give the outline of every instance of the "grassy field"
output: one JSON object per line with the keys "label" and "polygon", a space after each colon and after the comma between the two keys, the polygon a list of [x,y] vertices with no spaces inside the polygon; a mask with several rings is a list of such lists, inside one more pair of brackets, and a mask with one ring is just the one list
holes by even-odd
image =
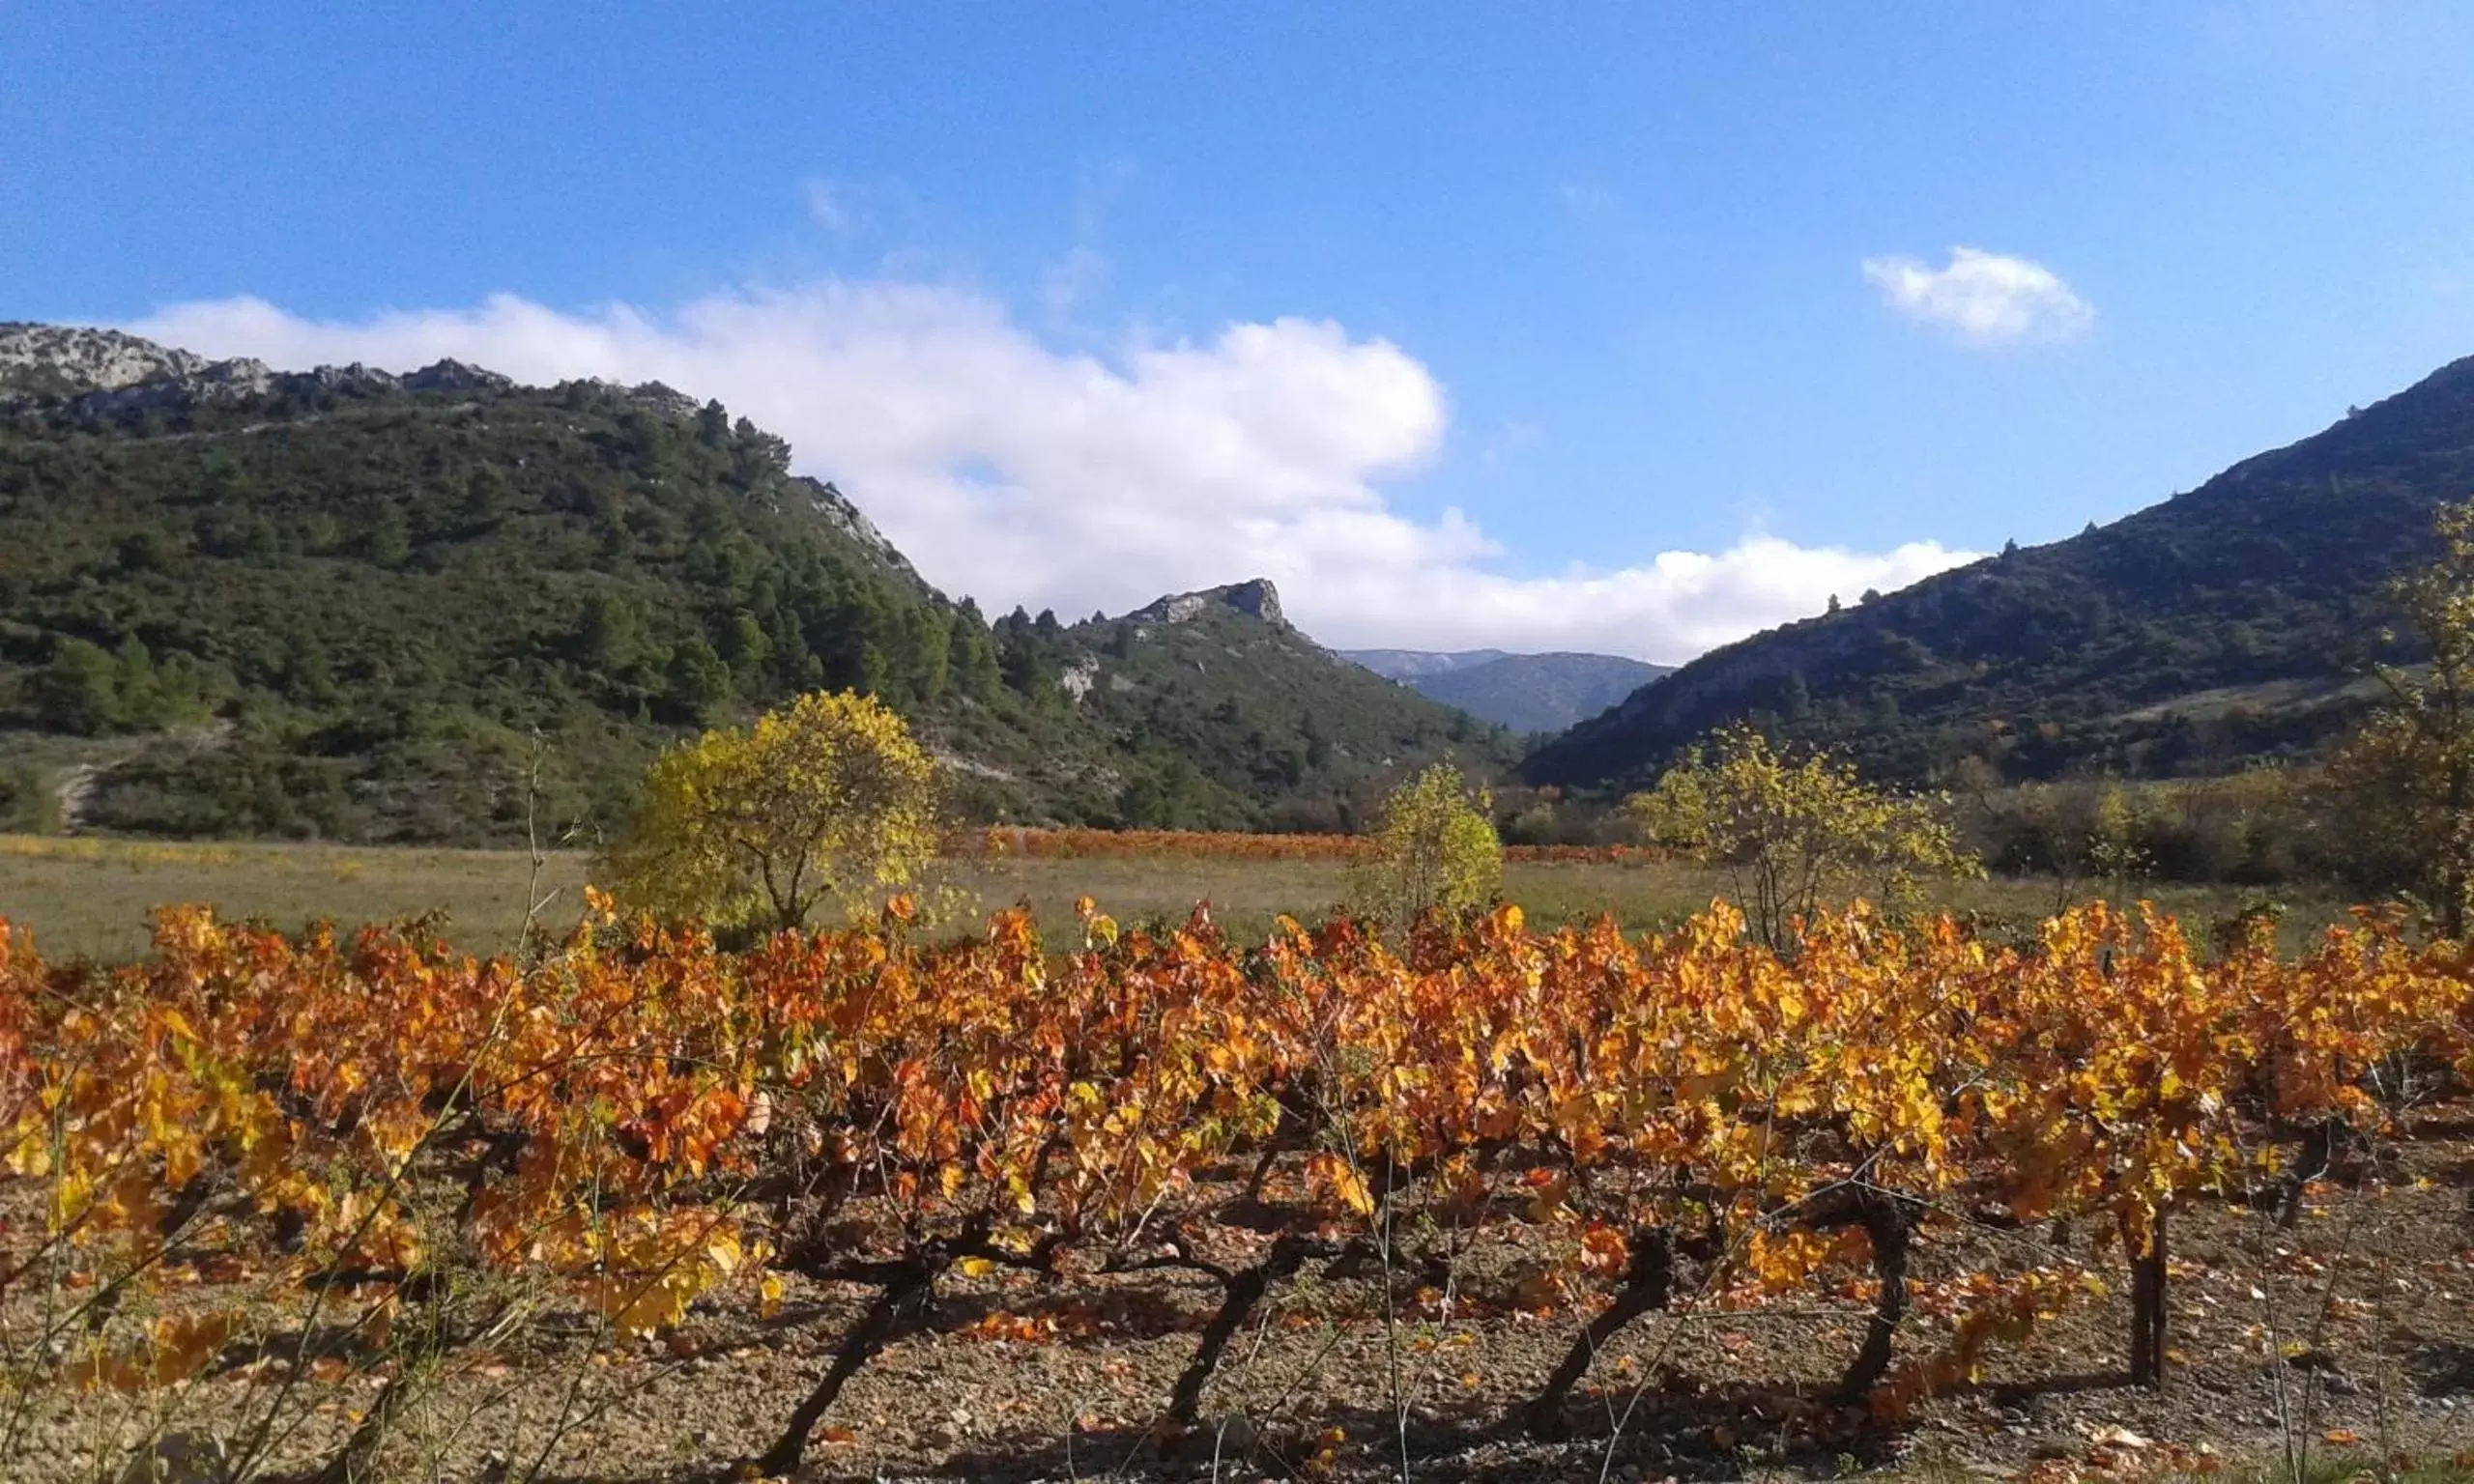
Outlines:
{"label": "grassy field", "polygon": [[[260,917],[289,928],[323,917],[347,925],[442,911],[452,942],[485,954],[511,946],[525,919],[529,891],[546,899],[540,920],[559,928],[574,922],[589,863],[581,854],[552,853],[536,869],[523,852],[245,843],[209,844],[0,836],[0,917],[32,928],[46,957],[125,957],[145,948],[150,910],[164,903],[206,902],[231,917]],[[1220,924],[1243,937],[1260,937],[1276,914],[1315,915],[1344,897],[1349,868],[1322,861],[1083,859],[949,860],[940,870],[958,910],[976,917],[1005,905],[1027,904],[1052,940],[1074,933],[1073,899],[1086,893],[1123,923],[1183,917],[1197,900],[1209,900]],[[1667,927],[1728,892],[1723,874],[1675,865],[1516,864],[1506,869],[1506,894],[1541,922],[1586,921],[1605,912],[1632,931]],[[2004,878],[1949,884],[1941,897],[1954,910],[2023,925],[2052,911],[2061,898],[2050,880]],[[2239,889],[2156,885],[2147,894],[2198,931],[2247,899]],[[2286,936],[2290,947],[2344,914],[2345,902],[2326,894],[2288,888]]]}
{"label": "grassy field", "polygon": [[[289,928],[321,918],[355,924],[443,909],[454,942],[484,954],[512,945],[525,917],[532,864],[522,852],[371,848],[257,843],[212,844],[0,836],[0,917],[31,928],[45,957],[125,957],[146,947],[151,910],[165,904],[207,903],[235,918],[262,917]],[[539,890],[554,896],[542,916],[564,926],[577,916],[585,858],[561,855],[545,860]]]}

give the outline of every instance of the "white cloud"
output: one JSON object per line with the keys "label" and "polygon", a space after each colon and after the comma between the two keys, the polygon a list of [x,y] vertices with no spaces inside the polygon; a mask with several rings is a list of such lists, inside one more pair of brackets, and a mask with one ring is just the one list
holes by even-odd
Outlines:
{"label": "white cloud", "polygon": [[911,283],[828,281],[796,288],[718,294],[659,316],[622,305],[570,314],[507,295],[471,308],[388,312],[354,322],[310,321],[250,298],[176,305],[130,328],[167,343],[290,367],[355,361],[404,370],[450,356],[536,384],[575,377],[662,383],[725,404],[791,440],[800,470],[838,481],[935,583],[996,613],[1019,603],[1073,616],[1137,606],[1160,594],[1264,575],[1278,581],[1290,614],[1318,639],[1344,645],[1595,649],[1671,661],[1822,607],[1828,594],[1895,587],[1969,557],[1928,541],[1869,554],[1754,537],[1717,555],[1669,551],[1636,566],[1527,578],[1502,570],[1503,549],[1456,510],[1424,522],[1389,508],[1379,485],[1433,458],[1449,420],[1444,391],[1424,364],[1388,341],[1354,338],[1336,323],[1299,319],[1230,325],[1209,343],[1128,344],[1107,358],[1057,352],[1019,326],[1003,304],[969,290]]}
{"label": "white cloud", "polygon": [[1887,305],[1912,319],[1942,326],[1971,344],[1994,344],[2034,339],[2062,339],[2082,333],[2092,325],[2095,311],[2056,273],[2033,260],[1957,245],[1945,267],[1937,270],[1910,257],[1867,258],[1861,266],[1864,276],[1879,287]]}

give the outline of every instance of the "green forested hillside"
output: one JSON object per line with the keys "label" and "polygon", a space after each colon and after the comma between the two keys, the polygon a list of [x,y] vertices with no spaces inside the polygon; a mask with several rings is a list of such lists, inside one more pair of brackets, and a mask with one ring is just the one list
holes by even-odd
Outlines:
{"label": "green forested hillside", "polygon": [[2474,496],[2474,358],[2465,359],[2301,442],[2244,461],[2191,492],[2064,541],[2000,556],[1712,652],[1628,699],[1619,710],[1575,728],[1530,760],[1533,782],[1572,785],[1636,782],[1718,723],[1750,716],[1792,737],[1845,747],[1877,776],[1926,780],[1973,756],[2016,779],[2101,769],[2137,777],[2207,773],[2318,749],[2357,715],[2367,692],[2360,678],[2385,617],[2379,587],[2389,576],[2432,555],[2430,516],[2436,503]]}
{"label": "green forested hillside", "polygon": [[[818,686],[864,688],[899,706],[950,761],[958,808],[971,817],[1108,821],[1132,807],[1165,823],[1264,821],[1285,810],[1323,811],[1361,780],[1356,751],[1294,770],[1231,772],[1228,757],[1296,728],[1295,705],[1258,715],[1255,701],[1307,681],[1229,683],[1201,671],[1156,690],[1196,719],[1172,737],[1120,725],[1116,696],[1077,698],[1060,683],[1087,641],[1027,618],[997,630],[930,587],[833,487],[788,473],[788,446],[721,409],[662,388],[578,383],[533,390],[450,362],[402,379],[357,368],[286,376],[247,362],[208,363],[101,331],[60,351],[61,331],[0,326],[0,827],[48,824],[135,832],[475,842],[521,839],[530,807],[546,829],[609,823],[650,753],[668,739]],[[1453,714],[1420,701],[1386,725],[1442,734]]]}
{"label": "green forested hillside", "polygon": [[553,820],[602,816],[662,736],[814,685],[861,685],[917,711],[996,692],[992,638],[889,555],[830,488],[789,476],[781,442],[681,399],[583,384],[532,393],[452,373],[406,384],[351,376],[281,385],[249,400],[130,407],[86,416],[58,402],[17,411],[0,429],[0,719],[13,727],[120,742],[80,811],[97,827],[197,833],[308,833],[344,838],[464,839],[520,828],[535,731],[546,739],[541,800]]}
{"label": "green forested hillside", "polygon": [[[1482,778],[1506,768],[1517,755],[1513,737],[1503,728],[1429,700],[1316,644],[1285,620],[1271,584],[1259,581],[1166,598],[1118,619],[1090,619],[1064,631],[1063,682],[1112,745],[1133,757],[1119,814],[1125,824],[1163,825],[1196,816],[1230,826],[1351,830],[1364,820],[1386,787],[1406,770],[1451,755]],[[1276,799],[1268,810],[1248,801]]]}

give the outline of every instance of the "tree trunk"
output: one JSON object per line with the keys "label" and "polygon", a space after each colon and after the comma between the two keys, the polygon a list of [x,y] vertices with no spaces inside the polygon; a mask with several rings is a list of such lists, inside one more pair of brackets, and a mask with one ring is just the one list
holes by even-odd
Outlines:
{"label": "tree trunk", "polygon": [[922,1263],[888,1283],[845,1336],[823,1377],[794,1412],[775,1443],[756,1463],[765,1475],[791,1475],[799,1469],[810,1435],[849,1381],[897,1335],[904,1325],[917,1314],[932,1288],[937,1270]]}
{"label": "tree trunk", "polygon": [[1244,1325],[1251,1311],[1274,1284],[1292,1276],[1303,1264],[1314,1257],[1330,1255],[1328,1248],[1291,1234],[1278,1239],[1260,1263],[1232,1274],[1224,1286],[1223,1301],[1203,1332],[1195,1353],[1175,1384],[1168,1412],[1169,1420],[1181,1426],[1193,1425],[1198,1415],[1201,1394],[1226,1348]]}
{"label": "tree trunk", "polygon": [[2307,1184],[2327,1173],[2333,1163],[2336,1150],[2337,1120],[2325,1117],[2306,1130],[2302,1148],[2281,1192],[2277,1220],[2281,1227],[2290,1227],[2296,1224],[2301,1214]]}
{"label": "tree trunk", "polygon": [[1896,1198],[1883,1191],[1866,1189],[1858,1194],[1856,1214],[1865,1230],[1872,1247],[1872,1264],[1881,1288],[1861,1349],[1841,1379],[1839,1396],[1850,1403],[1863,1401],[1888,1371],[1896,1331],[1904,1316],[1907,1296],[1905,1290],[1911,1243],[1910,1218]]}
{"label": "tree trunk", "polygon": [[2148,1250],[2132,1254],[2132,1324],[2130,1353],[2131,1379],[2134,1384],[2161,1389],[2165,1381],[2167,1339],[2167,1209],[2161,1205],[2153,1216]]}
{"label": "tree trunk", "polygon": [[1633,1233],[1629,1264],[1624,1281],[1609,1307],[1592,1321],[1575,1340],[1528,1408],[1524,1425],[1533,1436],[1544,1438],[1561,1430],[1563,1409],[1568,1394],[1612,1337],[1640,1315],[1667,1308],[1672,1296],[1674,1270],[1672,1238],[1664,1229],[1646,1228]]}
{"label": "tree trunk", "polygon": [[[2442,934],[2453,940],[2462,940],[2465,928],[2465,901],[2469,880],[2469,856],[2474,854],[2474,820],[2469,820],[2469,809],[2474,807],[2474,785],[2470,785],[2466,768],[2451,755],[2445,799],[2449,837],[2442,881]],[[2452,740],[2460,733],[2459,718],[2452,707],[2448,730]]]}
{"label": "tree trunk", "polygon": [[1248,1181],[1242,1200],[1249,1205],[1259,1205],[1269,1177],[1272,1173],[1280,1151],[1275,1143],[1263,1151]]}

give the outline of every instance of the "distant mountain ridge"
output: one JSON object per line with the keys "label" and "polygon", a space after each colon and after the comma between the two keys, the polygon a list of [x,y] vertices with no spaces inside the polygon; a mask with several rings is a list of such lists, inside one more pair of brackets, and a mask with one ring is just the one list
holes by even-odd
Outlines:
{"label": "distant mountain ridge", "polygon": [[1493,649],[1443,652],[1384,649],[1343,651],[1346,657],[1443,703],[1515,731],[1536,734],[1559,732],[1620,702],[1637,689],[1671,671],[1672,668],[1615,656],[1576,652],[1518,654]]}
{"label": "distant mountain ridge", "polygon": [[1509,652],[1491,648],[1443,652],[1397,649],[1358,649],[1338,651],[1346,658],[1390,679],[1404,681],[1464,670],[1509,657]]}
{"label": "distant mountain ridge", "polygon": [[[379,390],[506,392],[516,385],[510,379],[447,358],[401,377],[362,365],[322,366],[307,372],[278,372],[255,358],[212,359],[116,330],[14,322],[0,324],[0,406],[41,399],[67,401],[80,417],[99,418],[151,408],[168,410],[200,403],[236,403],[276,395],[349,388],[363,393]],[[632,391],[648,403],[676,412],[679,395],[654,383]]]}
{"label": "distant mountain ridge", "polygon": [[1719,723],[1750,718],[1790,738],[1843,747],[1876,776],[1927,782],[1976,756],[2013,779],[2099,770],[2132,776],[2209,773],[2316,752],[2357,718],[2371,691],[2361,672],[2389,615],[2380,591],[2386,579],[2434,555],[2431,514],[2439,503],[2474,497],[2474,357],[2466,357],[2296,443],[2244,460],[2191,491],[2064,541],[2006,552],[1874,600],[1769,631],[1706,654],[1533,756],[1525,774],[1540,785],[1636,784]]}
{"label": "distant mountain ridge", "polygon": [[359,365],[281,372],[252,360],[215,360],[111,330],[0,324],[0,828],[67,827],[143,833],[487,842],[518,840],[534,806],[549,828],[610,829],[642,765],[666,742],[817,687],[863,689],[898,707],[948,766],[956,807],[965,818],[1247,827],[1352,818],[1409,766],[1452,755],[1489,774],[1510,762],[1510,746],[1465,717],[1344,664],[1289,626],[1268,583],[1172,596],[1116,623],[1073,626],[1018,613],[994,622],[936,590],[833,483],[791,473],[785,442],[669,386],[573,382],[539,389],[451,360],[401,375]]}

